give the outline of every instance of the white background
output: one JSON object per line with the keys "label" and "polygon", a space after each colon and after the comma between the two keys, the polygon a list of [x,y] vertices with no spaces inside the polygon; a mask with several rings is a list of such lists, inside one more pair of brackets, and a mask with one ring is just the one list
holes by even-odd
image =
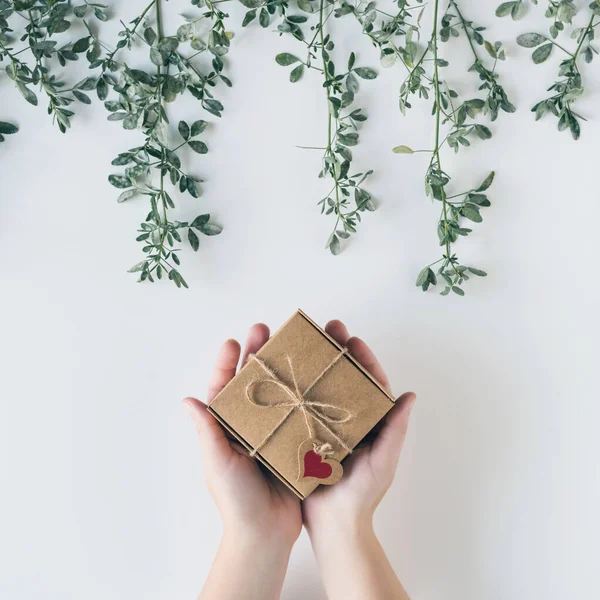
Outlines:
{"label": "white background", "polygon": [[[466,284],[467,297],[424,294],[413,285],[418,270],[439,256],[435,230],[439,208],[424,197],[422,182],[428,155],[396,156],[390,150],[399,143],[426,149],[433,139],[429,103],[418,103],[406,119],[395,107],[402,68],[380,69],[379,79],[362,84],[359,102],[370,115],[355,153],[356,169],[377,169],[369,186],[379,205],[339,257],[322,249],[332,224],[315,206],[329,187],[318,178],[320,152],[297,149],[296,145],[324,145],[326,117],[323,89],[312,73],[293,87],[273,58],[277,52],[297,50],[295,41],[255,27],[239,30],[243,9],[232,7],[235,38],[228,62],[234,89],[220,91],[226,109],[221,120],[209,116],[208,156],[186,155],[192,171],[205,179],[201,199],[180,198],[176,215],[183,220],[208,211],[225,229],[220,237],[202,239],[199,254],[184,250],[181,265],[191,290],[177,290],[170,282],[142,286],[125,270],[140,258],[135,229],[148,210],[142,199],[119,205],[107,178],[115,154],[137,144],[142,135],[108,122],[101,103],[79,108],[71,132],[61,136],[41,107],[27,106],[2,74],[0,118],[17,120],[22,131],[0,146],[1,365],[0,596],[8,600],[193,598],[199,592],[220,538],[219,517],[205,488],[197,439],[180,401],[186,394],[203,397],[217,348],[227,337],[243,338],[250,324],[261,320],[276,328],[299,306],[320,323],[337,317],[370,343],[388,371],[395,391],[415,390],[418,402],[395,484],[376,515],[377,531],[392,563],[415,600],[587,600],[595,595],[600,533],[598,455],[597,337],[598,140],[600,135],[598,60],[584,68],[586,95],[577,105],[587,117],[579,143],[557,130],[552,117],[535,124],[529,108],[554,80],[559,55],[537,68],[514,41],[517,34],[547,25],[540,6],[519,24],[492,16],[497,2],[462,2],[467,15],[491,27],[489,38],[505,40],[509,60],[500,68],[505,86],[518,111],[493,123],[494,137],[443,161],[461,189],[477,184],[493,168],[497,173],[484,223],[455,247],[462,259],[491,273]],[[307,538],[303,535],[294,549],[283,596],[286,600],[325,598]],[[356,47],[360,64],[378,66],[378,55],[348,16],[338,37],[341,62]],[[459,91],[472,96],[476,80],[462,71],[471,63],[464,38],[443,46]],[[203,118],[195,101],[180,99],[168,109],[172,120]],[[145,3],[119,1],[115,12],[126,21],[134,17]],[[176,30],[180,3],[167,4],[168,33]],[[104,28],[103,39],[114,40],[119,21],[114,18]]]}

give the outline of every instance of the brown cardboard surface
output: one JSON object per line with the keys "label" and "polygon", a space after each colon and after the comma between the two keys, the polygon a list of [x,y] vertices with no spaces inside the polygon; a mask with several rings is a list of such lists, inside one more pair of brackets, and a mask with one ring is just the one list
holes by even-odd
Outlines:
{"label": "brown cardboard surface", "polygon": [[[350,411],[354,417],[349,422],[328,424],[330,428],[352,448],[374,427],[393,405],[393,398],[351,357],[347,355],[339,360],[306,396],[314,401],[326,403]],[[289,408],[269,406],[269,402],[286,401],[286,394],[275,385],[259,384],[254,387],[254,399],[262,405],[256,406],[245,398],[245,389],[250,382],[269,378],[257,362],[250,360],[209,405],[210,412],[249,449],[258,446],[278,424]],[[341,347],[302,312],[298,311],[276,332],[257,354],[277,375],[286,384],[293,388],[293,382],[287,359],[290,355],[299,390],[303,392],[339,354]],[[305,420],[300,410],[294,410],[257,454],[257,458],[282,480],[301,498],[306,498],[319,484],[314,479],[298,481],[298,447],[310,437]],[[348,454],[323,426],[311,420],[315,436],[324,442],[329,442],[334,448],[333,458],[341,462]],[[337,411],[331,410],[331,415],[339,415]]]}

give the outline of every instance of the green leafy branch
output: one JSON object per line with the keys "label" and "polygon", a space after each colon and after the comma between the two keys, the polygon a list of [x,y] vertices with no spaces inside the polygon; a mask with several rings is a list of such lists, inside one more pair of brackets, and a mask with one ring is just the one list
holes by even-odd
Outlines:
{"label": "green leafy branch", "polygon": [[[226,15],[211,0],[193,0],[192,4],[204,10],[198,17],[187,19],[174,36],[166,36],[163,31],[162,0],[154,0],[119,33],[120,39],[114,49],[107,48],[89,28],[87,56],[92,70],[100,70],[97,76],[87,78],[87,85],[94,88],[107,109],[109,121],[119,121],[125,130],[142,130],[144,143],[120,153],[112,162],[113,166],[124,167],[123,172],[109,175],[109,182],[121,191],[117,201],[123,202],[139,196],[149,199],[150,210],[138,231],[137,241],[141,243],[144,259],[131,268],[130,272],[139,273],[139,280],[153,282],[166,276],[178,287],[189,287],[178,268],[180,264],[178,244],[182,244],[184,234],[192,250],[197,251],[200,244],[199,234],[211,236],[221,233],[221,227],[210,221],[210,214],[201,214],[190,221],[172,220],[168,212],[175,208],[174,189],[197,200],[200,194],[201,179],[184,169],[181,153],[185,147],[200,155],[208,153],[208,146],[201,138],[210,124],[202,119],[189,123],[180,119],[177,129],[180,142],[173,144],[166,107],[179,96],[188,93],[198,100],[204,111],[219,118],[225,108],[213,93],[219,82],[231,87],[231,80],[224,74],[225,64],[223,58],[229,50],[231,35],[225,28]],[[133,68],[118,54],[140,45],[146,48],[152,69]],[[188,43],[193,53],[187,53],[185,47]],[[112,91],[117,97],[108,99]],[[153,15],[154,27],[149,23]]]}
{"label": "green leafy branch", "polygon": [[544,63],[552,54],[555,47],[568,56],[561,61],[558,73],[559,79],[547,89],[553,94],[534,105],[531,110],[535,113],[536,120],[540,119],[546,114],[553,114],[557,119],[558,131],[569,130],[575,140],[579,139],[581,132],[580,120],[586,119],[573,110],[573,105],[584,92],[582,77],[577,61],[580,57],[584,57],[585,62],[590,63],[598,52],[592,44],[595,37],[595,28],[600,22],[600,5],[595,1],[589,5],[590,15],[586,27],[573,29],[571,37],[575,39],[577,44],[575,50],[571,52],[554,40],[558,33],[558,23],[561,23],[560,31],[565,23],[570,23],[576,9],[568,3],[552,3],[570,7],[567,13],[561,13],[558,7],[554,7],[556,18],[560,18],[564,21],[555,21],[550,29],[551,38],[541,33],[531,32],[522,34],[517,37],[517,43],[521,46],[527,48],[535,48],[532,53],[532,59],[535,64]]}
{"label": "green leafy branch", "polygon": [[305,47],[306,59],[287,52],[278,54],[275,59],[280,66],[287,67],[294,65],[290,72],[289,78],[292,83],[298,82],[306,71],[316,71],[322,77],[328,111],[327,118],[327,134],[325,146],[309,148],[324,151],[319,177],[329,179],[332,183],[330,191],[318,203],[323,214],[335,216],[334,227],[325,245],[335,255],[342,250],[342,242],[356,232],[363,212],[376,210],[370,193],[363,187],[363,183],[374,171],[353,173],[351,169],[353,157],[351,149],[359,143],[359,125],[367,120],[367,115],[354,103],[359,89],[359,79],[372,80],[377,77],[376,71],[368,67],[356,66],[356,54],[351,52],[344,69],[339,70],[334,57],[335,42],[326,30],[326,23],[336,11],[335,3],[327,0],[319,0],[315,6],[307,0],[296,0],[295,6],[306,14],[288,14],[288,3],[277,0],[239,0],[248,10],[243,21],[243,26],[249,25],[257,16],[261,27],[268,27],[274,14],[280,15],[277,30],[280,34],[288,34]]}
{"label": "green leafy branch", "polygon": [[[353,3],[341,2],[339,7],[333,12],[337,18],[347,15],[352,15],[360,23],[363,33],[368,36],[374,46],[379,49],[381,65],[385,68],[391,67],[399,60],[409,72],[412,67],[419,50],[418,45],[414,40],[420,36],[420,20],[424,12],[423,0],[414,0],[418,3],[411,6],[407,0],[397,0],[398,11],[394,15],[379,9],[375,1],[370,1],[366,3],[360,0]],[[416,17],[412,11],[418,11]]]}
{"label": "green leafy branch", "polygon": [[96,20],[102,22],[107,20],[106,5],[88,2],[81,5],[74,5],[68,0],[55,0],[51,2],[40,0],[0,0],[0,62],[7,62],[6,70],[7,74],[26,101],[35,106],[38,106],[38,96],[34,88],[38,87],[39,91],[44,93],[48,100],[48,112],[63,134],[70,126],[73,112],[69,107],[75,100],[88,105],[91,99],[82,92],[79,85],[67,89],[63,74],[56,69],[56,63],[63,69],[70,63],[78,60],[80,55],[84,51],[79,41],[70,41],[58,44],[64,38],[60,36],[69,30],[75,20],[82,20],[88,12],[94,16]]}
{"label": "green leafy branch", "polygon": [[[509,113],[516,111],[499,81],[496,71],[497,62],[504,59],[504,50],[499,42],[491,43],[484,38],[485,27],[476,25],[465,18],[457,0],[449,0],[446,12],[440,16],[440,0],[435,0],[433,11],[433,27],[428,45],[412,68],[401,89],[401,109],[410,108],[410,95],[416,95],[427,98],[433,94],[434,146],[432,150],[415,150],[405,145],[395,147],[394,152],[401,154],[412,154],[416,152],[427,152],[432,155],[425,176],[426,195],[442,204],[437,228],[439,242],[443,249],[442,257],[422,269],[415,283],[425,291],[440,281],[446,283],[441,295],[453,293],[464,296],[463,284],[471,275],[486,276],[485,272],[478,268],[462,265],[453,250],[453,245],[461,236],[465,237],[473,231],[463,225],[464,219],[478,224],[483,220],[481,210],[491,205],[486,192],[493,182],[494,172],[490,173],[479,186],[453,195],[449,189],[451,178],[442,166],[442,150],[445,145],[457,152],[462,147],[470,147],[472,138],[486,140],[492,137],[491,129],[476,120],[479,114],[487,115],[492,122],[497,119],[500,110]],[[480,82],[479,91],[484,92],[484,96],[460,100],[458,93],[441,77],[441,70],[449,64],[440,54],[440,43],[465,35],[474,60],[468,71],[477,73]],[[478,46],[483,47],[493,62],[490,67],[479,53]],[[441,133],[444,125],[450,126],[446,133]],[[426,69],[431,64],[431,75]]]}

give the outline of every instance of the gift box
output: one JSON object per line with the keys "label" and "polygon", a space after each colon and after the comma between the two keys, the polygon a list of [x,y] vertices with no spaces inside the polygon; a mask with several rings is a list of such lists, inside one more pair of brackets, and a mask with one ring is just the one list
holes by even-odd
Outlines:
{"label": "gift box", "polygon": [[299,309],[246,364],[209,405],[208,409],[231,434],[300,498],[304,499],[320,484],[335,484],[343,475],[342,461],[393,406],[395,400],[350,354]]}

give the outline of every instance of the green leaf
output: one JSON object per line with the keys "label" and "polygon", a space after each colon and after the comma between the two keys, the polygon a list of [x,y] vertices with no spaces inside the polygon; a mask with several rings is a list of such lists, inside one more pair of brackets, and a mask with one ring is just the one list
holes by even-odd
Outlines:
{"label": "green leaf", "polygon": [[305,12],[310,13],[314,12],[312,5],[310,4],[310,0],[297,0],[297,5],[299,9]]}
{"label": "green leaf", "polygon": [[261,27],[265,28],[269,26],[270,22],[270,15],[267,9],[266,8],[262,8],[259,14],[259,22],[261,26]]}
{"label": "green leaf", "polygon": [[262,5],[262,0],[240,0],[240,3],[247,8],[252,9],[254,9]]}
{"label": "green leaf", "polygon": [[580,136],[580,126],[577,120],[574,116],[571,116],[570,123],[569,121],[569,126],[572,136],[574,140],[578,140]]}
{"label": "green leaf", "polygon": [[341,251],[341,244],[339,239],[336,234],[332,234],[332,235],[327,246],[332,254],[334,255],[338,255]]}
{"label": "green leaf", "polygon": [[468,270],[473,274],[480,277],[484,277],[488,274],[484,271],[473,267],[469,267]]}
{"label": "green leaf", "polygon": [[546,36],[536,33],[532,32],[519,35],[516,40],[518,45],[527,48],[532,48],[538,46],[547,40]]}
{"label": "green leaf", "polygon": [[492,137],[492,133],[490,129],[486,126],[484,125],[479,124],[475,125],[475,130],[477,135],[480,139],[485,140],[489,139]]}
{"label": "green leaf", "polygon": [[35,93],[29,88],[19,81],[18,80],[16,84],[18,89],[25,99],[25,100],[36,107],[38,103],[38,99]]}
{"label": "green leaf", "polygon": [[190,225],[192,227],[198,228],[199,229],[204,225],[209,222],[210,218],[210,214],[204,214],[197,216],[194,220]]}
{"label": "green leaf", "polygon": [[101,55],[101,48],[98,42],[94,42],[91,46],[86,54],[86,57],[90,63],[92,63],[97,60],[98,60]]}
{"label": "green leaf", "polygon": [[466,218],[474,222],[482,222],[483,219],[480,214],[477,206],[472,204],[465,204],[461,209],[461,214]]}
{"label": "green leaf", "polygon": [[492,184],[495,176],[495,172],[493,171],[488,174],[488,175],[476,190],[477,191],[479,192],[487,190]]}
{"label": "green leaf", "polygon": [[91,38],[89,36],[80,39],[75,42],[72,46],[72,51],[76,53],[81,53],[86,52],[89,46]]}
{"label": "green leaf", "polygon": [[357,67],[354,71],[360,78],[368,80],[372,80],[377,77],[377,73],[374,69],[367,67]]}
{"label": "green leaf", "polygon": [[104,79],[102,77],[98,79],[96,86],[96,90],[99,100],[104,101],[106,98],[108,94],[108,86]]}
{"label": "green leaf", "polygon": [[199,247],[199,239],[198,237],[191,227],[189,228],[188,229],[188,240],[191,246],[194,251],[197,251]]}
{"label": "green leaf", "polygon": [[522,18],[526,14],[527,10],[525,3],[521,0],[517,0],[512,8],[511,13],[511,18],[516,21]]}
{"label": "green leaf", "polygon": [[399,154],[412,154],[415,152],[411,148],[405,145],[400,145],[393,148],[393,152]]}
{"label": "green leaf", "polygon": [[156,33],[152,27],[148,27],[144,29],[144,38],[146,42],[150,45],[153,45],[156,40],[157,36],[157,34]]}
{"label": "green leaf", "polygon": [[121,189],[129,188],[131,186],[131,182],[128,178],[118,175],[113,174],[108,176],[109,182],[115,187]]}
{"label": "green leaf", "polygon": [[256,10],[251,10],[247,12],[246,13],[242,22],[242,27],[245,27],[250,23],[256,18]]}
{"label": "green leaf", "polygon": [[223,109],[223,105],[219,101],[215,99],[209,98],[204,101],[204,107],[207,111],[216,116],[221,117],[221,112]]}
{"label": "green leaf", "polygon": [[144,269],[146,265],[146,261],[141,261],[129,269],[128,270],[129,273],[139,272],[140,271],[144,270]]}
{"label": "green leaf", "polygon": [[84,93],[77,90],[73,90],[73,94],[76,99],[85,104],[91,104],[91,99],[85,94]]}
{"label": "green leaf", "polygon": [[120,194],[117,200],[118,204],[126,201],[132,197],[137,193],[137,189],[134,188],[126,190]]}
{"label": "green leaf", "polygon": [[456,294],[460,296],[464,296],[465,294],[465,293],[460,287],[456,286],[452,286],[452,291]]}
{"label": "green leaf", "polygon": [[158,48],[154,46],[150,48],[150,59],[152,63],[158,66],[163,66],[165,63],[165,58]]}
{"label": "green leaf", "polygon": [[195,198],[199,198],[199,193],[198,188],[195,181],[190,177],[186,177],[186,189],[191,196]]}
{"label": "green leaf", "polygon": [[176,36],[179,42],[183,42],[189,40],[192,36],[194,32],[194,23],[188,22],[181,25],[177,30]]}
{"label": "green leaf", "polygon": [[10,123],[0,121],[0,134],[8,135],[9,134],[14,134],[18,132],[19,131],[18,127]]}
{"label": "green leaf", "polygon": [[299,62],[300,59],[291,54],[287,53],[281,53],[276,55],[275,59],[277,63],[282,66],[288,66],[297,62]]}
{"label": "green leaf", "polygon": [[222,231],[222,227],[211,223],[206,223],[196,227],[200,231],[205,235],[210,236],[219,235]]}
{"label": "green leaf", "polygon": [[417,277],[416,282],[416,287],[420,287],[427,283],[429,279],[429,275],[430,267],[425,267],[425,268],[421,270]]}
{"label": "green leaf", "polygon": [[290,73],[290,82],[294,83],[300,80],[303,74],[304,70],[304,66],[305,65],[301,64],[295,67]]}
{"label": "green leaf", "polygon": [[200,154],[205,154],[209,151],[205,143],[200,141],[193,140],[188,142],[188,145],[196,152]]}
{"label": "green leaf", "polygon": [[354,94],[358,91],[359,87],[359,85],[358,81],[355,76],[351,73],[347,75],[346,82],[346,86],[349,92],[353,93]]}
{"label": "green leaf", "polygon": [[192,124],[191,129],[191,137],[194,137],[200,135],[206,128],[208,124],[206,121],[202,120],[197,120]]}
{"label": "green leaf", "polygon": [[515,3],[514,1],[510,2],[504,2],[498,6],[498,7],[495,12],[496,17],[503,17],[509,15],[511,12]]}
{"label": "green leaf", "polygon": [[[137,128],[138,124],[138,115],[134,114],[128,114],[123,120],[123,128],[127,130],[133,130]],[[114,113],[108,118],[115,117],[120,116],[120,113]]]}
{"label": "green leaf", "polygon": [[355,63],[355,61],[356,57],[354,52],[351,52],[351,53],[348,60],[348,71],[351,71]]}
{"label": "green leaf", "polygon": [[106,14],[99,8],[97,6],[94,10],[94,14],[98,20],[102,21],[103,22],[107,21],[107,17]]}
{"label": "green leaf", "polygon": [[189,139],[190,135],[190,129],[188,125],[185,121],[181,120],[180,119],[178,126],[178,130],[183,139],[187,141]]}
{"label": "green leaf", "polygon": [[553,47],[553,43],[548,43],[538,48],[534,51],[532,55],[532,59],[535,64],[539,64],[547,60],[551,54]]}
{"label": "green leaf", "polygon": [[356,146],[358,143],[358,133],[349,133],[347,134],[338,134],[338,138],[339,143],[345,146]]}

